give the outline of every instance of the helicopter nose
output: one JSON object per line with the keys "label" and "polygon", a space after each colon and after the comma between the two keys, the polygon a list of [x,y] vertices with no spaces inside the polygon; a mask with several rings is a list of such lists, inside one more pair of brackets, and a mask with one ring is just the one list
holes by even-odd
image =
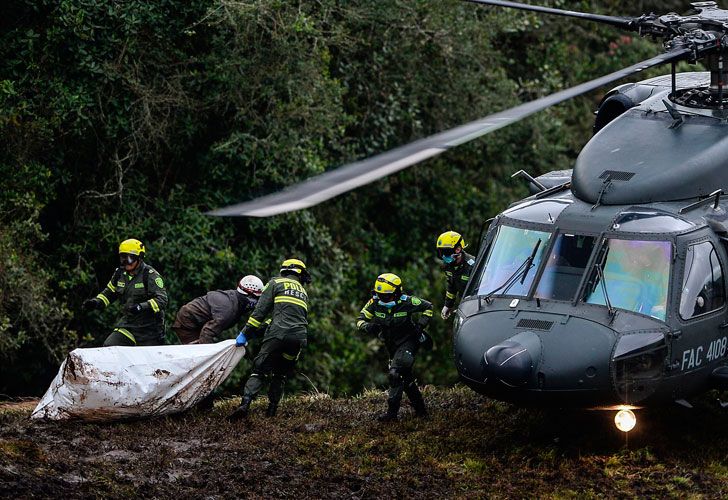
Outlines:
{"label": "helicopter nose", "polygon": [[540,357],[541,344],[537,335],[532,332],[522,332],[487,350],[484,355],[486,373],[490,377],[494,377],[511,386],[524,386],[529,382]]}

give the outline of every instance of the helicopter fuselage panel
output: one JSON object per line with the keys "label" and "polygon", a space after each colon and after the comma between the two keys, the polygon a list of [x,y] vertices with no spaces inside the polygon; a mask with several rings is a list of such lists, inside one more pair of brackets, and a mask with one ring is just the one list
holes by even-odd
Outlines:
{"label": "helicopter fuselage panel", "polygon": [[[591,204],[620,205],[685,200],[707,195],[718,189],[728,189],[728,124],[725,119],[728,114],[717,110],[697,112],[693,109],[671,103],[683,119],[678,127],[665,105],[669,98],[670,90],[658,86],[653,88],[647,99],[622,113],[601,129],[584,147],[575,163],[572,179],[572,190],[579,199]],[[689,75],[682,81],[691,81],[701,77]]]}
{"label": "helicopter fuselage panel", "polygon": [[[455,364],[463,381],[477,391],[494,398],[524,405],[590,407],[659,404],[690,397],[715,386],[710,374],[718,367],[728,365],[728,255],[726,251],[728,202],[705,203],[686,211],[684,207],[696,201],[594,206],[566,190],[547,198],[530,197],[514,204],[494,220],[481,243],[473,275],[457,312],[453,341]],[[535,247],[537,251],[530,270],[524,275],[515,273]],[[515,285],[498,289],[512,277]]]}

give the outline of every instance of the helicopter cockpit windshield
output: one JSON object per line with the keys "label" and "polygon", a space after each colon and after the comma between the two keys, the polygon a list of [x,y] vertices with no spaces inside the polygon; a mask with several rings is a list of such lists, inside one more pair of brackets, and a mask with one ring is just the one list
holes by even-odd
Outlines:
{"label": "helicopter cockpit windshield", "polygon": [[[484,270],[477,291],[477,295],[489,295],[496,291],[504,294],[518,296],[526,296],[529,292],[535,276],[549,243],[552,233],[543,231],[518,228],[503,225],[498,228],[498,233],[486,261]],[[504,284],[517,276],[522,276],[517,279],[504,290]],[[529,265],[530,272],[523,267]]]}
{"label": "helicopter cockpit windshield", "polygon": [[608,239],[603,249],[604,255],[599,264],[602,268],[605,288],[600,282],[600,275],[594,270],[590,281],[591,285],[585,298],[585,302],[593,304],[606,305],[603,289],[606,288],[608,296],[613,307],[641,313],[665,321],[670,270],[672,258],[672,244],[668,241],[654,241]]}
{"label": "helicopter cockpit windshield", "polygon": [[[576,299],[585,274],[589,273],[583,300],[587,303],[606,306],[605,290],[611,306],[665,320],[673,250],[673,242],[663,240],[632,240],[610,237],[600,246],[596,236],[562,233],[514,227],[503,224],[498,227],[497,232],[488,252],[474,292],[481,296],[503,295],[519,297],[527,297],[537,278],[534,298],[561,301],[571,301]],[[594,250],[599,250],[595,265],[589,266]]]}

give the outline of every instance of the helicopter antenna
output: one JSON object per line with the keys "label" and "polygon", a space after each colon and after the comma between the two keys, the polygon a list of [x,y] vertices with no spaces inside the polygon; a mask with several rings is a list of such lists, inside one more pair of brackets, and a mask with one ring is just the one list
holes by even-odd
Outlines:
{"label": "helicopter antenna", "polygon": [[672,105],[664,98],[662,101],[670,115],[674,120],[672,124],[671,124],[669,128],[672,129],[678,128],[684,121],[682,114]]}
{"label": "helicopter antenna", "polygon": [[502,0],[465,0],[466,2],[488,5],[498,6],[529,11],[544,13],[568,17],[572,17],[606,24],[634,31],[638,31],[636,19],[627,17],[618,17],[579,12],[525,4]]}
{"label": "helicopter antenna", "polygon": [[547,189],[543,184],[538,181],[525,171],[522,169],[511,175],[511,178],[514,178],[518,176],[525,178],[529,182],[536,186],[540,193]]}
{"label": "helicopter antenna", "polygon": [[626,68],[541,98],[494,114],[360,161],[354,162],[311,178],[282,191],[261,197],[250,201],[211,211],[207,215],[220,216],[243,216],[266,217],[311,207],[336,196],[385,177],[426,159],[436,156],[448,150],[516,122],[544,109],[652,67],[688,57],[694,51],[688,47],[679,47]]}

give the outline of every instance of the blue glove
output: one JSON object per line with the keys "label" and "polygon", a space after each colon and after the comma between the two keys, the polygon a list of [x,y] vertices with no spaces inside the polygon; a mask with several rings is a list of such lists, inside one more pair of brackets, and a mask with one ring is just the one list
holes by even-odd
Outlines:
{"label": "blue glove", "polygon": [[241,331],[237,337],[236,338],[236,346],[243,346],[247,345],[248,341],[247,338],[243,332]]}

